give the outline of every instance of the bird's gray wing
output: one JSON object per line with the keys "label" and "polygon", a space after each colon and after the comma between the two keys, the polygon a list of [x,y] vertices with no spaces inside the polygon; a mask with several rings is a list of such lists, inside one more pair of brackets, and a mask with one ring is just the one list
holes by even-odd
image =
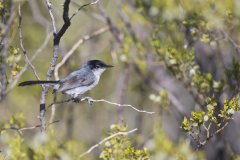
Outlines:
{"label": "bird's gray wing", "polygon": [[95,78],[93,74],[93,73],[83,70],[78,70],[76,71],[75,71],[71,73],[60,81],[60,85],[58,89],[57,90],[61,92],[64,92],[71,89],[83,86],[88,86],[94,83]]}

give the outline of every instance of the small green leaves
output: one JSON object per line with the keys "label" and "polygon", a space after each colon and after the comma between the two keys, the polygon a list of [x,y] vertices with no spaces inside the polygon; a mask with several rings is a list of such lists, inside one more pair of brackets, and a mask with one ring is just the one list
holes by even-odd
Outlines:
{"label": "small green leaves", "polygon": [[201,42],[208,43],[210,42],[210,38],[208,34],[203,34],[200,40]]}
{"label": "small green leaves", "polygon": [[224,104],[223,109],[220,110],[220,114],[218,114],[218,116],[223,118],[227,120],[229,119],[233,119],[233,115],[235,112],[240,110],[239,103],[238,103],[240,99],[240,98],[238,95],[237,97],[227,100],[225,100]]}
{"label": "small green leaves", "polygon": [[[132,145],[128,137],[128,135],[120,135],[111,139],[106,142],[100,155],[99,158],[105,160],[114,159],[129,160],[127,159],[144,160],[148,160],[149,158],[149,154],[147,149],[146,148],[140,149],[135,149]],[[122,132],[127,130],[127,125],[112,124],[110,127],[111,131],[108,135],[112,135],[118,132]]]}
{"label": "small green leaves", "polygon": [[186,117],[184,117],[184,119],[182,123],[182,127],[181,128],[185,130],[183,131],[190,131],[190,122],[188,118]]}
{"label": "small green leaves", "polygon": [[19,48],[15,48],[11,46],[8,51],[9,52],[9,56],[6,59],[7,66],[8,65],[11,69],[11,74],[12,76],[16,76],[18,72],[23,68],[18,64],[21,59],[20,49]]}
{"label": "small green leaves", "polygon": [[197,123],[199,125],[203,123],[203,118],[205,114],[205,112],[203,111],[200,111],[196,112],[191,112],[192,118],[191,119],[192,121]]}

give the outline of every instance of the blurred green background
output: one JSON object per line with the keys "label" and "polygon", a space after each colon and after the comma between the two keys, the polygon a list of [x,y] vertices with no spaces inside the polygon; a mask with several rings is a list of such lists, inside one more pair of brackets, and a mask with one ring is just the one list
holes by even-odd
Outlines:
{"label": "blurred green background", "polygon": [[[100,0],[97,4],[88,6],[78,12],[71,21],[71,25],[62,38],[60,44],[58,63],[72,48],[77,41],[85,36],[90,35],[99,29],[109,27],[105,31],[80,44],[63,66],[59,70],[59,78],[63,77],[90,59],[99,59],[116,67],[106,71],[102,76],[99,85],[84,95],[97,99],[103,99],[122,104],[130,104],[141,110],[154,111],[155,114],[140,113],[128,107],[119,107],[101,102],[95,103],[91,106],[86,102],[75,103],[71,102],[56,105],[56,114],[54,119],[60,122],[49,125],[45,134],[40,133],[40,128],[23,131],[22,135],[11,129],[4,130],[0,136],[0,149],[2,154],[7,159],[79,159],[79,155],[108,135],[120,131],[127,131],[138,127],[138,131],[118,139],[109,140],[111,146],[104,144],[81,159],[154,159],[158,160],[175,159],[188,160],[207,159],[238,159],[240,144],[238,137],[240,133],[239,125],[240,121],[238,112],[234,112],[227,121],[228,125],[218,134],[214,134],[218,127],[215,123],[210,131],[214,136],[206,139],[206,130],[198,134],[201,140],[206,140],[206,144],[196,150],[197,142],[185,131],[181,128],[184,117],[192,117],[191,112],[202,110],[206,113],[207,99],[214,96],[217,105],[214,111],[216,117],[221,110],[226,99],[230,99],[238,95],[240,78],[239,74],[240,68],[239,62],[240,46],[239,34],[240,20],[240,0],[232,0],[116,0],[112,1]],[[31,0],[27,1],[17,0],[0,0],[1,16],[1,75],[0,123],[3,128],[14,127],[19,128],[39,125],[39,101],[41,94],[41,86],[17,87],[16,84],[23,81],[36,79],[30,66],[20,77],[16,78],[25,66],[26,62],[20,46],[18,24],[18,14],[19,6],[21,7],[23,44],[30,59],[45,42],[46,44],[32,61],[40,78],[44,80],[53,55],[53,31],[52,22],[47,8],[46,1]],[[64,1],[52,0],[51,5],[56,24],[58,32],[64,23],[62,17]],[[83,1],[71,1],[69,13],[70,17],[81,5],[91,2]],[[51,89],[47,96],[47,106],[53,102],[53,97]],[[52,109],[48,108],[46,114],[46,120],[49,121]],[[58,94],[58,100],[67,99],[65,95]],[[14,19],[7,24],[13,14]],[[198,128],[204,128],[200,122]]]}

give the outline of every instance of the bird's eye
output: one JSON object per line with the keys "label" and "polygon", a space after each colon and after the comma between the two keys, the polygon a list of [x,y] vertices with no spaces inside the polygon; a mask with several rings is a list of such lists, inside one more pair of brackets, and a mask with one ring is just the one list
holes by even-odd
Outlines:
{"label": "bird's eye", "polygon": [[96,65],[95,68],[100,68],[100,66],[98,65]]}

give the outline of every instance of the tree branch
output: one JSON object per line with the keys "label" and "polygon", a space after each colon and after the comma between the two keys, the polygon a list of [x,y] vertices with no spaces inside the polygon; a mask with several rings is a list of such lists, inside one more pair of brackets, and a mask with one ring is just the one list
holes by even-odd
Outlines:
{"label": "tree branch", "polygon": [[156,112],[151,112],[143,110],[140,110],[129,104],[121,104],[113,102],[107,101],[109,100],[101,99],[97,100],[93,99],[90,97],[85,97],[80,100],[82,101],[87,101],[91,104],[94,102],[103,102],[114,105],[118,107],[129,107],[138,112],[150,114],[154,114]]}
{"label": "tree branch", "polygon": [[46,3],[48,8],[48,11],[50,15],[52,21],[53,31],[54,29],[54,34],[58,33],[57,32],[55,19],[52,12],[51,2],[49,0],[45,0]]}
{"label": "tree branch", "polygon": [[135,129],[125,132],[119,132],[105,138],[96,144],[91,147],[85,152],[81,154],[78,158],[81,158],[86,155],[90,153],[91,153],[92,150],[98,147],[105,142],[117,136],[124,135],[126,135],[134,132],[138,130],[136,127]]}
{"label": "tree branch", "polygon": [[96,4],[101,0],[95,0],[94,2],[88,3],[81,6],[74,12],[70,18],[70,20],[82,9],[87,6]]}

